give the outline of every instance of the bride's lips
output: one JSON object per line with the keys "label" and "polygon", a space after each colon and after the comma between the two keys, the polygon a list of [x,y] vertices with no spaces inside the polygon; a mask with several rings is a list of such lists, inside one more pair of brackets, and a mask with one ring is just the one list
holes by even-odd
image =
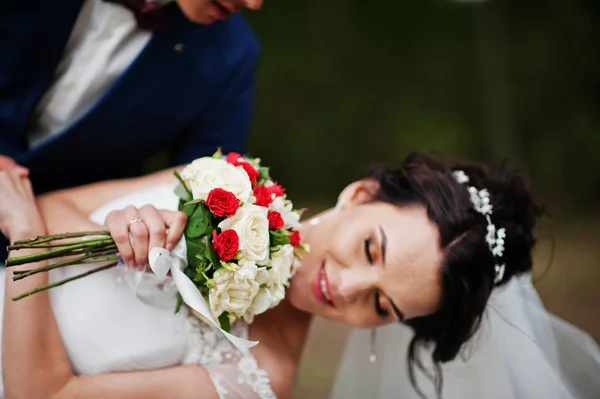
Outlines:
{"label": "bride's lips", "polygon": [[331,300],[332,296],[329,282],[325,267],[325,262],[323,262],[321,266],[317,272],[312,282],[312,288],[313,294],[318,302],[331,306],[335,307],[335,303]]}

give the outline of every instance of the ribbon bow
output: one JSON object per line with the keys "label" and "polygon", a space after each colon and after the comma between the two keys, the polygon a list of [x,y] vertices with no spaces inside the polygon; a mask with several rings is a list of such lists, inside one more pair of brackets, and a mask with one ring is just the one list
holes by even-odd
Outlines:
{"label": "ribbon bow", "polygon": [[149,265],[154,274],[160,277],[165,277],[170,270],[175,285],[183,300],[189,307],[199,313],[203,318],[203,320],[213,325],[224,334],[226,338],[240,350],[245,351],[258,344],[258,341],[252,341],[240,338],[222,329],[218,321],[213,317],[208,304],[195,285],[185,274],[182,270],[187,266],[187,252],[184,238],[183,238],[171,252],[164,248],[154,247],[149,251]]}

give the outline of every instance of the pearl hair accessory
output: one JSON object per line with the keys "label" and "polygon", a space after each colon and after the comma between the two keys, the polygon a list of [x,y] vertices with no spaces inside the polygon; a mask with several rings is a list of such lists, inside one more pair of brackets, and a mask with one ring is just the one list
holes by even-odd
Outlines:
{"label": "pearl hair accessory", "polygon": [[[499,258],[503,257],[504,247],[504,240],[506,236],[505,228],[497,229],[490,219],[493,212],[493,207],[490,202],[489,193],[487,189],[478,190],[475,186],[467,186],[474,209],[485,217],[488,224],[487,227],[486,241],[493,256]],[[501,282],[504,276],[505,270],[505,263],[497,263],[495,266],[495,276],[494,283],[497,284]],[[461,170],[457,170],[452,173],[456,181],[461,184],[465,184],[469,183],[469,177]]]}

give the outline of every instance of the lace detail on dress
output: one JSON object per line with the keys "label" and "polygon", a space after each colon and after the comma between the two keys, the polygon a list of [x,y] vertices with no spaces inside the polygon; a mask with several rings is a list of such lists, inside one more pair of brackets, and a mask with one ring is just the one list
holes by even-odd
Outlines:
{"label": "lace detail on dress", "polygon": [[238,384],[246,384],[252,387],[253,390],[258,394],[260,398],[275,398],[275,396],[271,389],[269,376],[266,371],[260,369],[255,358],[251,355],[242,357],[238,362],[237,370],[239,374],[238,379]]}
{"label": "lace detail on dress", "polygon": [[[250,351],[241,351],[228,341],[222,333],[194,317],[188,309],[182,307],[181,312],[186,312],[191,328],[184,357],[182,364],[198,364],[203,366],[207,371],[213,383],[218,394],[221,399],[277,399],[271,388],[268,374],[260,368],[256,360]],[[248,332],[248,325],[238,320],[232,327],[232,333],[247,340]]]}

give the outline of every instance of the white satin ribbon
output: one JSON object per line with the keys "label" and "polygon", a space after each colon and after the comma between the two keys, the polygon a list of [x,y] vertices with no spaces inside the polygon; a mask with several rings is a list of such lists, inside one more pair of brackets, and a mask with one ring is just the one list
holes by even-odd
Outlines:
{"label": "white satin ribbon", "polygon": [[202,316],[203,320],[213,325],[224,334],[227,339],[239,349],[243,351],[247,350],[258,344],[258,341],[252,341],[240,338],[222,329],[218,321],[213,318],[210,308],[208,304],[195,285],[185,274],[183,270],[187,264],[187,251],[185,241],[183,238],[171,252],[164,248],[154,247],[149,251],[149,264],[152,271],[159,277],[165,277],[170,270],[174,282],[185,303],[191,308]]}

